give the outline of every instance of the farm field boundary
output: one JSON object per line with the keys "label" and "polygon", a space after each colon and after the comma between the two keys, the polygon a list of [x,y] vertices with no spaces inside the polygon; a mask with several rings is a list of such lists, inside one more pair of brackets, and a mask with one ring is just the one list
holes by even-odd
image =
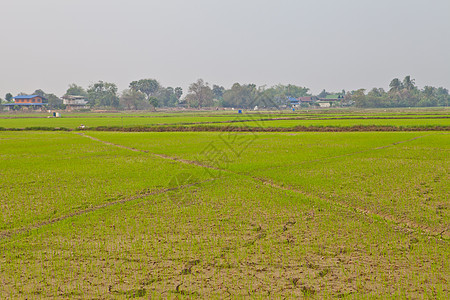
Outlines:
{"label": "farm field boundary", "polygon": [[406,127],[402,126],[379,126],[375,125],[365,126],[306,126],[284,127],[265,127],[219,126],[171,126],[131,127],[105,127],[105,126],[83,129],[73,129],[61,127],[36,127],[14,128],[6,128],[0,127],[0,131],[98,131],[121,132],[395,132],[435,131],[450,131],[450,126],[410,126]]}
{"label": "farm field boundary", "polygon": [[139,132],[351,132],[394,131],[450,131],[450,126],[410,126],[406,127],[400,126],[384,126],[371,125],[367,126],[310,126],[280,127],[268,127],[226,126],[164,126],[142,127],[99,127],[86,129],[88,130],[97,131]]}

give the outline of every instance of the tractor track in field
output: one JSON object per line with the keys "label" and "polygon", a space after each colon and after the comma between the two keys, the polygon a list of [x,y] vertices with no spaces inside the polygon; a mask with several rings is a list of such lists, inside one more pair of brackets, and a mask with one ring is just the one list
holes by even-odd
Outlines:
{"label": "tractor track in field", "polygon": [[388,223],[392,223],[395,225],[395,229],[398,229],[407,233],[411,233],[413,232],[432,237],[439,238],[445,241],[449,241],[450,237],[449,232],[450,232],[450,228],[442,231],[436,231],[431,228],[420,225],[410,220],[405,219],[403,220],[396,218],[390,215],[380,213],[348,204],[342,201],[338,201],[311,193],[303,191],[291,186],[283,186],[266,179],[257,177],[252,177],[254,180],[259,181],[265,185],[267,185],[277,189],[294,192],[311,198],[317,198],[329,204],[369,217],[372,219],[378,218],[383,220]]}
{"label": "tractor track in field", "polygon": [[[239,176],[244,176],[258,182],[276,189],[294,192],[309,197],[319,199],[327,203],[350,211],[362,215],[370,217],[372,219],[382,219],[387,223],[391,223],[395,224],[395,228],[409,233],[413,232],[431,237],[438,238],[444,241],[448,241],[450,229],[439,232],[430,228],[420,225],[410,220],[396,218],[390,215],[377,213],[372,211],[348,204],[342,201],[334,200],[314,194],[303,191],[291,186],[283,186],[272,182],[272,181],[245,173],[240,173],[225,169],[216,168],[208,165],[203,164],[198,162],[171,157],[166,155],[156,154],[146,150],[142,150],[113,143],[101,140],[97,138],[89,136],[83,133],[74,133],[79,135],[104,144],[132,151],[144,153],[156,156],[161,158],[215,170]],[[415,140],[431,135],[431,134],[419,136],[407,140],[395,142],[388,145],[378,147],[362,151],[339,156],[338,157],[353,155],[370,151],[384,149]],[[320,159],[325,160],[330,158]]]}
{"label": "tractor track in field", "polygon": [[179,158],[169,156],[162,154],[153,153],[147,150],[136,149],[136,148],[126,146],[109,142],[101,140],[97,138],[87,135],[83,133],[75,132],[75,134],[85,137],[90,139],[107,145],[116,147],[132,151],[137,152],[145,153],[151,155],[161,158],[183,163],[197,166],[212,169],[219,171],[226,171],[221,169],[212,167],[213,166],[206,165],[196,161],[187,160]]}
{"label": "tractor track in field", "polygon": [[216,180],[217,178],[211,179],[193,183],[169,188],[161,189],[145,193],[141,193],[135,196],[130,197],[123,199],[111,202],[106,203],[82,210],[78,211],[62,216],[49,220],[45,221],[26,227],[0,232],[0,242],[4,239],[10,238],[15,235],[33,230],[68,219],[73,217],[82,215],[97,211],[101,209],[116,205],[130,202],[147,197],[152,196],[164,194],[173,191],[175,191],[199,185],[203,183],[210,182]]}

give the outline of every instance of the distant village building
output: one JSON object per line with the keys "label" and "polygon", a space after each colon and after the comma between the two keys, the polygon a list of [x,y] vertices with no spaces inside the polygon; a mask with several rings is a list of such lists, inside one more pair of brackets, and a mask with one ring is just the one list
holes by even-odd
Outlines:
{"label": "distant village building", "polygon": [[30,110],[35,110],[39,109],[42,110],[47,104],[47,99],[44,97],[37,95],[18,95],[20,96],[13,97],[13,101],[14,102],[10,103],[3,104],[3,107],[7,110],[23,109]]}
{"label": "distant village building", "polygon": [[324,98],[319,98],[317,102],[317,103],[321,108],[334,107],[339,106],[344,99],[344,96],[340,94],[336,94],[332,95],[328,95]]}
{"label": "distant village building", "polygon": [[66,109],[69,110],[89,109],[89,106],[87,101],[85,97],[83,96],[68,95],[64,95],[62,98],[63,100],[63,104],[66,105]]}
{"label": "distant village building", "polygon": [[307,96],[303,97],[296,98],[292,97],[287,97],[290,105],[293,107],[298,107],[307,105],[313,105],[318,99],[317,97],[313,96]]}
{"label": "distant village building", "polygon": [[311,104],[317,101],[319,99],[315,96],[308,96],[304,97],[300,97],[296,99],[298,99],[300,103],[304,103]]}
{"label": "distant village building", "polygon": [[297,98],[296,98],[289,96],[288,95],[287,99],[290,106],[294,107],[298,107],[300,104]]}

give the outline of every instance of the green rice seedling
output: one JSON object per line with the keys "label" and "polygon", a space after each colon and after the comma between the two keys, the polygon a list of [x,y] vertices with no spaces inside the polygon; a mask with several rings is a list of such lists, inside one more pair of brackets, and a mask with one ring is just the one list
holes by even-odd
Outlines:
{"label": "green rice seedling", "polygon": [[[235,137],[246,145],[245,151],[233,151],[217,132],[138,133],[86,132],[84,136],[69,132],[3,132],[0,136],[0,206],[0,268],[0,298],[110,298],[139,297],[172,298],[265,298],[269,297],[364,298],[426,297],[447,298],[450,254],[445,228],[448,223],[448,135],[444,132],[264,133],[238,133]],[[212,142],[221,151],[234,156],[223,168],[216,168],[204,157],[197,155]],[[171,182],[175,174],[189,174],[179,179]]]}

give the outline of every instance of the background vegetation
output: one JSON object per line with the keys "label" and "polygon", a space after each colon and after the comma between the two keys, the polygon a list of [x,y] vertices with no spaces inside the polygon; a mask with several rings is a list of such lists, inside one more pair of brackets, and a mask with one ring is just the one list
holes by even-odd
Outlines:
{"label": "background vegetation", "polygon": [[[324,90],[317,95],[312,95],[309,88],[290,84],[286,85],[279,84],[271,87],[248,84],[235,83],[228,89],[216,84],[211,85],[200,78],[190,85],[187,92],[183,98],[183,91],[181,87],[164,87],[155,79],[143,79],[131,82],[129,88],[119,93],[116,84],[100,81],[91,85],[86,89],[75,84],[70,84],[65,95],[85,96],[91,107],[99,109],[148,110],[154,110],[158,107],[169,107],[202,108],[206,107],[245,108],[252,109],[256,107],[262,108],[291,107],[287,97],[295,98],[309,96],[314,96],[318,99],[327,99],[327,96],[339,97],[339,101],[333,103],[333,106],[354,106],[362,108],[422,107],[450,106],[450,96],[447,88],[427,86],[421,89],[416,85],[414,79],[407,75],[403,80],[396,78],[392,80],[387,91],[382,88],[374,88],[369,91],[362,89],[351,91],[328,92]],[[40,95],[47,98],[51,109],[64,109],[63,101],[53,94],[38,90],[30,94]],[[307,108],[316,107],[318,103],[302,103],[301,107]],[[12,99],[12,95],[8,93],[3,100],[9,103]]]}

